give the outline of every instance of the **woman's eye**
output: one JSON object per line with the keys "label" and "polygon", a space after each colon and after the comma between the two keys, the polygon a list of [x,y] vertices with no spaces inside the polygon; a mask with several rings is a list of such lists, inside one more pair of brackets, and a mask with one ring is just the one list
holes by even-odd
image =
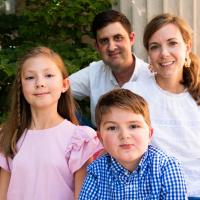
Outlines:
{"label": "woman's eye", "polygon": [[172,40],[169,44],[170,46],[174,46],[178,44],[177,42],[173,41]]}
{"label": "woman's eye", "polygon": [[154,50],[158,49],[158,46],[157,45],[153,45],[149,47],[149,50]]}

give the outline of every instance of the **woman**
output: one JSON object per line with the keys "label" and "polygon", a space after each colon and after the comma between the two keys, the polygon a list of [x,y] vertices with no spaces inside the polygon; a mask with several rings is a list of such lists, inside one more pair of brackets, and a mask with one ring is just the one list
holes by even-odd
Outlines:
{"label": "woman", "polygon": [[137,81],[137,84],[133,83],[127,83],[124,87],[143,96],[149,102],[152,124],[155,132],[152,144],[169,154],[173,155],[181,162],[186,176],[189,197],[196,197],[200,200],[200,113],[200,59],[191,52],[192,44],[192,32],[189,26],[183,19],[171,14],[161,14],[152,19],[146,26],[143,39],[144,45],[148,53],[151,68],[154,73],[150,76],[145,75]]}

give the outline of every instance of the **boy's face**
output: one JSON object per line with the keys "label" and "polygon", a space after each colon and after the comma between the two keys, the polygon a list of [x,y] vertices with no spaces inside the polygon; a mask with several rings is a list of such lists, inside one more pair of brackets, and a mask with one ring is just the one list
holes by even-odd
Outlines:
{"label": "boy's face", "polygon": [[143,116],[139,114],[135,114],[135,113],[129,110],[120,109],[115,107],[111,107],[108,113],[103,115],[102,120],[100,126],[100,130],[98,134],[100,139],[103,144],[106,151],[113,157],[124,167],[130,171],[134,170],[140,162],[141,158],[147,149],[152,136],[152,130],[145,121]]}

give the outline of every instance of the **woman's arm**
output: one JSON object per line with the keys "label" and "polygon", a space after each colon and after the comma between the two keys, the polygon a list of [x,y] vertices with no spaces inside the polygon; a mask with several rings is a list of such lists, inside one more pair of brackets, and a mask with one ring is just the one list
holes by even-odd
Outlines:
{"label": "woman's arm", "polygon": [[7,199],[7,195],[8,187],[10,179],[10,173],[5,170],[1,168],[0,169],[0,198],[1,200],[5,200]]}
{"label": "woman's arm", "polygon": [[93,158],[90,158],[77,172],[76,170],[75,177],[75,200],[78,200],[79,195],[84,179],[86,175],[86,171],[88,164],[90,164],[92,162]]}

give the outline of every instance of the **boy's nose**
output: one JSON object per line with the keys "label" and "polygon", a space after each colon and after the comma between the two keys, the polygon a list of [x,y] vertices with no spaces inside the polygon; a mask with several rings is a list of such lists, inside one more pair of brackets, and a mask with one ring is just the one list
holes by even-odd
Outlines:
{"label": "boy's nose", "polygon": [[120,134],[120,139],[125,139],[130,137],[130,135],[127,130],[123,129],[120,129],[120,133],[119,136]]}

